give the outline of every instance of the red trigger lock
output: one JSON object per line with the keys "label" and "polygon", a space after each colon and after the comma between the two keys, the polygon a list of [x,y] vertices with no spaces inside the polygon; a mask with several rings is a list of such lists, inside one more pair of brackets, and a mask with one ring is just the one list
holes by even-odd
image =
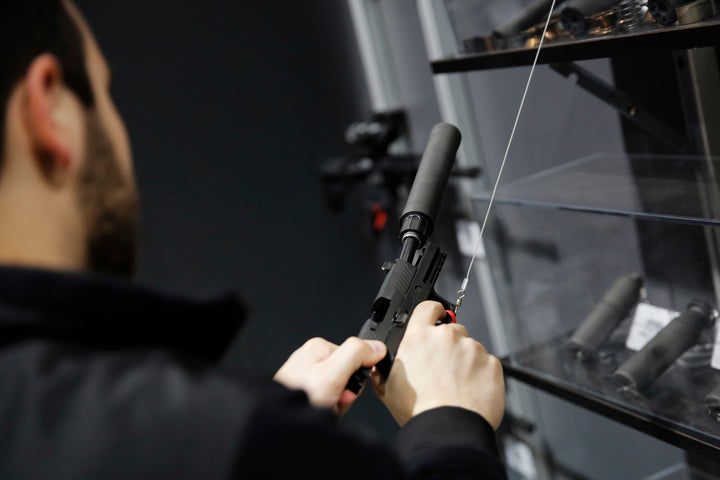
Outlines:
{"label": "red trigger lock", "polygon": [[444,324],[445,323],[457,323],[456,316],[455,312],[449,309],[446,309],[446,315]]}

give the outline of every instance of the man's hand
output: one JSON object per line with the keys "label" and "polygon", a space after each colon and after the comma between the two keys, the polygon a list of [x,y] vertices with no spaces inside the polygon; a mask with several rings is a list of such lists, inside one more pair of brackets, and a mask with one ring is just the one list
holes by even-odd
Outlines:
{"label": "man's hand", "polygon": [[501,362],[487,352],[483,345],[470,337],[465,327],[458,324],[443,324],[436,326],[436,321],[444,317],[445,311],[439,302],[425,301],[418,305],[412,315],[401,343],[387,382],[383,383],[379,374],[373,374],[375,391],[401,426],[414,416],[427,410],[443,406],[455,406],[475,411],[484,417],[496,430],[499,426],[504,412],[504,384]]}
{"label": "man's hand", "polygon": [[321,338],[313,338],[293,353],[275,375],[274,380],[290,388],[304,390],[308,395],[310,402],[317,407],[331,408],[339,415],[344,415],[359,395],[345,389],[349,379],[360,367],[372,367],[386,355],[386,347],[382,342],[367,340],[351,337],[339,346]]}

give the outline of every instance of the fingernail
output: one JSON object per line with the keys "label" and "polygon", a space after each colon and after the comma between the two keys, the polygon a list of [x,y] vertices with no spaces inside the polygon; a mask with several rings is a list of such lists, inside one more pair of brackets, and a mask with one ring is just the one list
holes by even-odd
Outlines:
{"label": "fingernail", "polygon": [[385,346],[382,342],[375,340],[368,340],[367,342],[372,349],[376,354],[380,354],[385,352]]}

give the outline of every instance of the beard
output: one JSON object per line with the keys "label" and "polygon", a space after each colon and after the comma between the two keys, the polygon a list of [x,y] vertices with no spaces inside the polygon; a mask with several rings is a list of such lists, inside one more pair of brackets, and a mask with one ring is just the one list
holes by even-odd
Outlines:
{"label": "beard", "polygon": [[86,231],[86,264],[89,270],[97,273],[126,278],[134,277],[138,261],[138,234],[139,218],[138,197],[134,182],[121,172],[117,156],[97,114],[89,111],[86,117],[86,132],[87,136],[85,160],[79,176],[78,199]]}

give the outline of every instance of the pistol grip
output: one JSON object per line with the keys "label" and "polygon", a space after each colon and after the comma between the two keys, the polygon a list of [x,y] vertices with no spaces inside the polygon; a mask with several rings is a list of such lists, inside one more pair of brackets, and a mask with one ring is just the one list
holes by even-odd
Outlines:
{"label": "pistol grip", "polygon": [[[356,394],[360,391],[370,374],[371,368],[365,367],[360,367],[350,378],[345,388]],[[393,354],[388,350],[384,358],[374,366],[386,380],[391,370]]]}
{"label": "pistol grip", "polygon": [[365,381],[369,376],[370,368],[365,367],[361,367],[351,376],[345,388],[356,394],[358,394],[363,386]]}

